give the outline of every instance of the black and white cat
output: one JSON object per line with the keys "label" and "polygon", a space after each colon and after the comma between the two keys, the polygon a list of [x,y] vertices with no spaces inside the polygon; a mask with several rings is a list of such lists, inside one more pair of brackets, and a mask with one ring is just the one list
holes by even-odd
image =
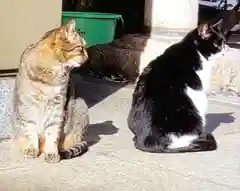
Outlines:
{"label": "black and white cat", "polygon": [[207,101],[206,90],[208,89],[211,73],[211,58],[223,52],[225,41],[222,29],[222,19],[214,24],[204,24],[188,33],[184,39],[178,43],[171,46],[161,55],[149,63],[139,78],[133,96],[132,104],[128,118],[128,126],[135,135],[133,139],[137,149],[147,152],[187,152],[208,151],[217,149],[217,144],[212,134],[206,132],[206,127],[205,114],[207,110]]}

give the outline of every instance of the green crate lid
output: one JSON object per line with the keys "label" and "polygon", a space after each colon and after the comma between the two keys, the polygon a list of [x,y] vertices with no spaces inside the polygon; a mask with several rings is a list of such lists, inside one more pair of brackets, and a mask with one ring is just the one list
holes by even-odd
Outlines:
{"label": "green crate lid", "polygon": [[90,18],[97,18],[101,19],[99,18],[106,19],[121,19],[122,21],[122,16],[119,14],[106,13],[92,12],[75,12],[63,11],[62,14],[62,16],[73,17]]}

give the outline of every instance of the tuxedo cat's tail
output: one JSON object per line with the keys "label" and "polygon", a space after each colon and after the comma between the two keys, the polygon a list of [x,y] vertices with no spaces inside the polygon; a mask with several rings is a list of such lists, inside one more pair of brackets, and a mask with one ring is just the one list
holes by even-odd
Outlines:
{"label": "tuxedo cat's tail", "polygon": [[215,139],[213,135],[209,133],[205,134],[203,134],[199,136],[197,136],[197,134],[195,139],[194,136],[184,136],[176,138],[177,137],[173,138],[172,136],[168,135],[163,137],[161,136],[158,137],[150,135],[145,138],[143,142],[140,143],[137,139],[134,140],[136,149],[138,149],[144,152],[159,153],[178,153],[193,152],[212,151],[217,149],[217,144]]}
{"label": "tuxedo cat's tail", "polygon": [[63,149],[59,151],[60,158],[61,160],[64,159],[69,159],[74,158],[80,156],[88,151],[88,145],[86,141],[83,141],[79,143],[72,147],[68,149]]}

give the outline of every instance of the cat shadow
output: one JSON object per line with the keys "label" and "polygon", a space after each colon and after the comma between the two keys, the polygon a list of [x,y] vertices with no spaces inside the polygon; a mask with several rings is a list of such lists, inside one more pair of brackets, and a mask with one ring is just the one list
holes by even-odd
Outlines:
{"label": "cat shadow", "polygon": [[80,97],[80,98],[84,99],[89,108],[93,107],[95,105],[100,102],[126,85],[127,84],[117,84],[109,82],[104,82],[106,83],[100,82],[99,84],[99,80],[91,79],[86,80],[81,77],[81,76],[77,74],[73,74],[72,77],[73,82],[74,82],[76,92],[76,98]]}
{"label": "cat shadow", "polygon": [[115,134],[117,133],[119,129],[113,125],[113,122],[111,121],[106,121],[102,123],[90,124],[89,126],[85,140],[88,142],[89,146],[91,146],[97,143],[101,140],[101,135],[110,135]]}
{"label": "cat shadow", "polygon": [[233,123],[235,121],[235,117],[232,116],[233,113],[210,113],[206,115],[207,123],[207,130],[208,132],[212,132],[223,123]]}

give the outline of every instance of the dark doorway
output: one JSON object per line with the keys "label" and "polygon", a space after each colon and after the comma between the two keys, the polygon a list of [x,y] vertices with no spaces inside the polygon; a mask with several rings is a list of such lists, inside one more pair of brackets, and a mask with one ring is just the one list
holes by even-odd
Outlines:
{"label": "dark doorway", "polygon": [[[95,12],[112,13],[121,14],[123,19],[124,23],[119,22],[117,26],[117,29],[116,34],[118,37],[121,33],[122,34],[142,33],[144,28],[144,6],[145,0],[124,0],[120,1],[108,0],[63,0],[63,11],[74,11],[91,12]],[[86,1],[90,1],[90,3],[87,7]]]}

